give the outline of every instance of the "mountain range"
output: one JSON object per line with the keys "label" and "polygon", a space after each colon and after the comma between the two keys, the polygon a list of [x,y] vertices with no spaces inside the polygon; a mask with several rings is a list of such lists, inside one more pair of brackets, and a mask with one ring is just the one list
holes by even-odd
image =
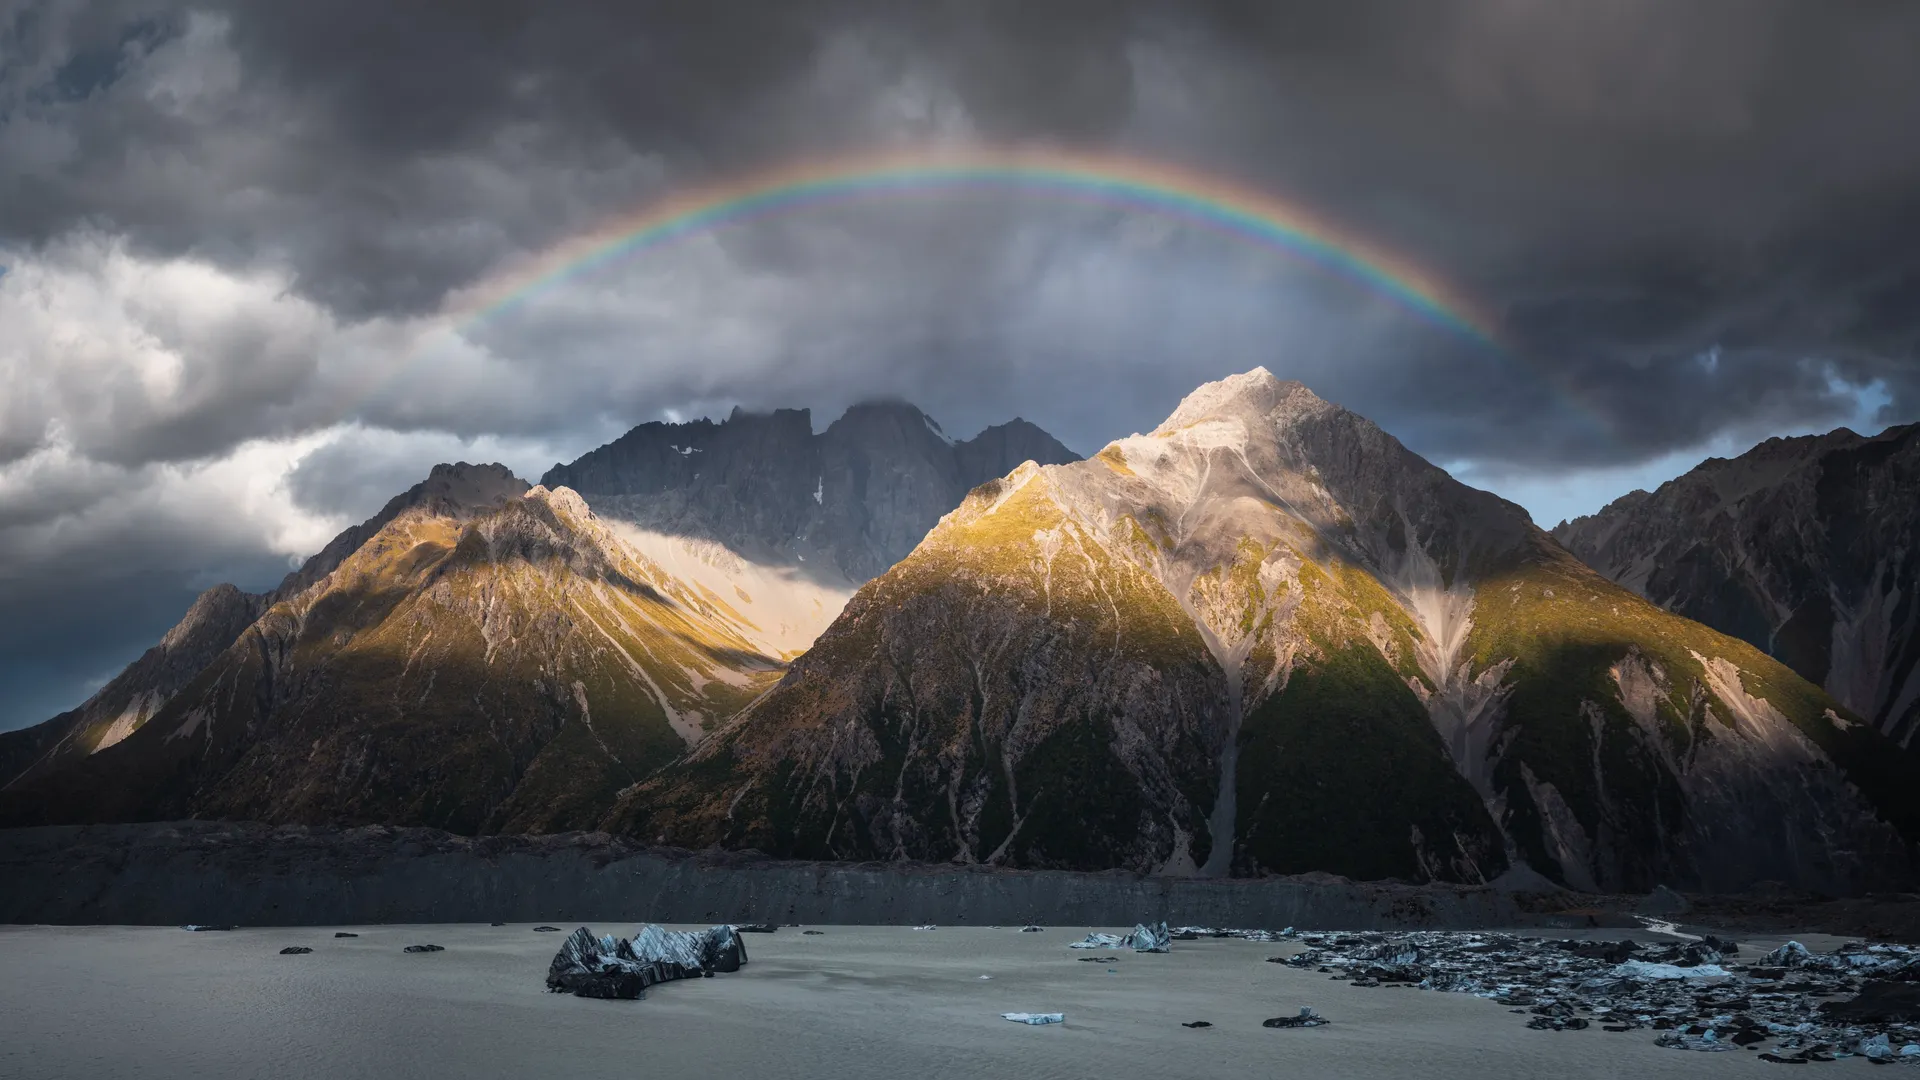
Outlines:
{"label": "mountain range", "polygon": [[1811,507],[1800,543],[1769,548],[1787,587],[1759,577],[1778,622],[1763,634],[1689,598],[1738,592],[1691,569],[1753,540],[1730,525],[1725,549],[1678,543],[1703,497],[1633,496],[1549,536],[1517,506],[1459,483],[1366,420],[1260,369],[1197,388],[1155,431],[1115,441],[1086,461],[1018,419],[960,443],[903,402],[859,405],[816,435],[804,410],[642,427],[527,486],[498,466],[445,466],[264,595],[211,590],[164,641],[78,710],[0,739],[0,824],[205,816],[284,822],[427,824],[469,833],[600,828],[670,845],[751,848],[779,856],[1244,875],[1314,871],[1419,881],[1549,880],[1579,889],[1743,889],[1765,881],[1847,892],[1910,881],[1920,826],[1920,769],[1903,745],[1901,643],[1882,648],[1873,680],[1833,678],[1864,653],[1833,647],[1816,671],[1778,633],[1828,580],[1833,642],[1858,621],[1867,581],[1893,628],[1911,626],[1911,499],[1905,435],[1837,441],[1737,496]]}
{"label": "mountain range", "polygon": [[[618,790],[651,773],[775,681],[782,665],[836,615],[866,561],[911,544],[964,494],[965,476],[1013,467],[996,456],[1020,451],[1057,462],[1074,456],[1038,429],[1018,420],[957,444],[910,405],[860,405],[815,438],[806,411],[644,427],[548,477],[579,476],[613,512],[601,518],[569,487],[531,487],[500,465],[446,465],[332,542],[270,594],[248,594],[228,585],[209,590],[166,639],[77,709],[27,731],[0,734],[0,820],[9,823],[209,816],[272,821],[406,822],[463,831],[541,832],[593,827]],[[638,522],[619,517],[621,508],[645,509]]]}
{"label": "mountain range", "polygon": [[1920,728],[1920,512],[1920,425],[1906,425],[1866,438],[1844,428],[1826,435],[1769,440],[1736,459],[1712,459],[1651,493],[1634,491],[1593,515],[1562,524],[1553,531],[1560,543],[1610,578],[1670,610],[1735,635],[1774,656],[1905,746]]}

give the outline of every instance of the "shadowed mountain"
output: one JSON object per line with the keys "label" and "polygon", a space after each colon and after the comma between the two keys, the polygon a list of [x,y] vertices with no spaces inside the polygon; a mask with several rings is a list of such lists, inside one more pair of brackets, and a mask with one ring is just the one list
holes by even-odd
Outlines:
{"label": "shadowed mountain", "polygon": [[1744,639],[1788,665],[1890,736],[1909,746],[1920,727],[1920,425],[1907,425],[1866,438],[1844,428],[1822,436],[1769,440],[1736,459],[1711,459],[1654,492],[1631,492],[1594,515],[1561,524],[1553,533],[1570,550],[1606,576],[1665,608]]}
{"label": "shadowed mountain", "polygon": [[648,423],[567,465],[557,465],[542,478],[543,485],[573,487],[604,517],[623,519],[651,533],[719,542],[750,561],[801,568],[825,583],[856,586],[898,563],[978,483],[1003,475],[1026,460],[1055,465],[1079,458],[1036,426],[1018,418],[961,443],[948,438],[934,421],[911,404],[883,401],[855,405],[820,434],[813,433],[808,409],[752,414],[736,409],[726,422]]}
{"label": "shadowed mountain", "polygon": [[1783,666],[1745,643],[1661,610],[1581,565],[1510,503],[1460,484],[1362,418],[1259,370],[1198,388],[1155,432],[1117,441],[1084,463],[1024,467],[977,488],[898,565],[868,583],[776,687],[683,760],[623,794],[607,828],[678,845],[752,847],[777,855],[1221,874],[1328,870],[1355,877],[1478,882],[1522,866],[1578,888],[1645,889],[1656,883],[1730,890],[1768,879],[1841,892],[1908,878],[1920,816],[1915,760]]}

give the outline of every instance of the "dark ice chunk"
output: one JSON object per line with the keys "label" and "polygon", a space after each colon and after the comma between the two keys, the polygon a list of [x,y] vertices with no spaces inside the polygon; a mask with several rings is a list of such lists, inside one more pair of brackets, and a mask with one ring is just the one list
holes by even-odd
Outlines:
{"label": "dark ice chunk", "polygon": [[1851,1000],[1823,1002],[1819,1007],[1822,1016],[1833,1022],[1845,1024],[1880,1023],[1908,1023],[1920,1021],[1920,983],[1880,981],[1868,981]]}

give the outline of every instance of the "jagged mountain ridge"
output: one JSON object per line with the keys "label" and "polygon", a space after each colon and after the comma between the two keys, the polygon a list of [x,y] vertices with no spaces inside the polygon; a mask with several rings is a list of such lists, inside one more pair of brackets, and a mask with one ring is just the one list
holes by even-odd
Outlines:
{"label": "jagged mountain ridge", "polygon": [[720,596],[676,580],[630,549],[570,491],[531,488],[496,466],[438,468],[430,491],[346,534],[354,548],[323,574],[295,575],[305,585],[272,605],[146,723],[110,748],[0,792],[0,820],[13,824],[203,816],[274,822],[422,824],[462,831],[552,831],[590,826],[620,789],[646,775],[771,683],[781,665],[755,648],[750,628]]}
{"label": "jagged mountain ridge", "polygon": [[154,646],[77,707],[34,727],[0,734],[0,788],[54,770],[118,743],[134,732],[247,628],[264,610],[266,598],[223,583],[200,593],[182,619]]}
{"label": "jagged mountain ridge", "polygon": [[1711,459],[1652,493],[1636,490],[1593,515],[1562,523],[1554,536],[1596,570],[1661,606],[1746,640],[1789,666],[1894,738],[1909,746],[1920,727],[1920,520],[1920,425],[1906,425],[1866,438],[1844,428],[1825,435],[1769,440],[1736,459]]}
{"label": "jagged mountain ridge", "polygon": [[894,565],[973,487],[1028,460],[1055,465],[1079,458],[1037,426],[1017,418],[959,443],[947,437],[930,417],[904,401],[872,401],[855,405],[816,436],[805,408],[755,414],[736,408],[725,422],[647,423],[568,465],[555,465],[540,482],[577,490],[603,517],[620,518],[652,533],[722,543],[742,558],[776,565],[802,567],[831,584],[858,585]]}
{"label": "jagged mountain ridge", "polygon": [[1461,485],[1361,418],[1259,370],[1199,388],[1154,432],[1117,441],[1083,464],[1022,468],[975,491],[896,568],[868,583],[776,688],[681,762],[624,794],[607,827],[693,847],[715,843],[807,857],[927,859],[1023,866],[1255,873],[1331,870],[1352,876],[1481,881],[1521,864],[1579,888],[1741,887],[1766,878],[1841,890],[1906,875],[1916,829],[1912,762],[1789,671],[1746,645],[1656,609],[1575,561],[1512,504]]}
{"label": "jagged mountain ridge", "polygon": [[183,617],[159,642],[77,708],[30,728],[0,734],[0,789],[115,745],[147,722],[160,708],[238,639],[269,607],[300,592],[327,575],[396,516],[411,508],[425,507],[456,515],[467,508],[498,505],[525,492],[528,486],[500,464],[470,465],[463,463],[436,466],[425,480],[393,498],[373,517],[342,532],[268,593],[250,593],[226,583],[203,590]]}
{"label": "jagged mountain ridge", "polygon": [[[547,476],[551,488],[576,475],[592,489],[624,545],[680,582],[723,597],[755,651],[783,660],[803,652],[887,551],[904,551],[972,485],[1025,459],[1072,460],[1075,456],[1038,428],[1019,418],[956,444],[932,420],[905,402],[876,402],[857,406],[821,436],[813,436],[805,409],[756,416],[738,411],[727,423],[649,424]],[[392,499],[373,517],[344,531],[267,593],[249,593],[224,583],[205,591],[164,639],[79,706],[35,727],[0,734],[0,789],[114,745],[144,724],[266,611],[323,579],[403,512],[423,506],[458,518],[469,509],[499,507],[530,487],[499,463],[480,465],[437,465],[425,480]],[[860,576],[850,579],[833,564],[834,547],[804,543],[812,518],[789,512],[782,518],[759,518],[781,493],[774,480],[798,469],[829,483],[836,496],[824,516]],[[700,483],[705,452],[723,464]],[[806,552],[825,551],[827,561],[808,567]],[[800,522],[798,534],[780,531],[779,521]]]}

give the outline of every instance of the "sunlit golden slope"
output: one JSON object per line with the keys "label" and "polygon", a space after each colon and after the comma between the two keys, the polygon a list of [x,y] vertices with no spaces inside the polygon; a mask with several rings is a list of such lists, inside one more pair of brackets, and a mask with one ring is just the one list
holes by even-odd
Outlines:
{"label": "sunlit golden slope", "polygon": [[538,489],[474,507],[437,500],[395,513],[330,572],[274,606],[148,723],[109,750],[3,794],[0,810],[10,822],[215,816],[279,822],[410,823],[467,831],[544,831],[592,825],[620,788],[638,781],[773,683],[780,665],[754,647],[754,628],[713,591],[677,582],[617,539],[571,491]]}
{"label": "sunlit golden slope", "polygon": [[607,827],[678,844],[748,846],[783,855],[1247,874],[1325,870],[1366,878],[1481,881],[1518,866],[1585,888],[1736,887],[1771,878],[1814,888],[1854,888],[1905,874],[1920,777],[1913,758],[1855,721],[1820,691],[1745,644],[1659,610],[1580,565],[1510,503],[1460,484],[1363,419],[1259,370],[1199,388],[1154,432],[1117,441],[1088,462],[1022,469],[978,489],[901,564],[868,584],[776,689],[684,760],[624,794]]}

